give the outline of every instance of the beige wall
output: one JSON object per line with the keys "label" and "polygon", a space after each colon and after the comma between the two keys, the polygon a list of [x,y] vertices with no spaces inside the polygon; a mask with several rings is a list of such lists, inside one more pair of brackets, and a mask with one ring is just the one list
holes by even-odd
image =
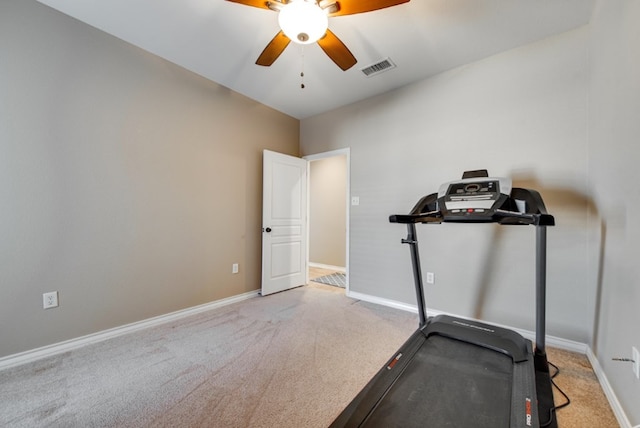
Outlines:
{"label": "beige wall", "polygon": [[346,219],[347,171],[347,155],[342,155],[311,161],[310,165],[309,210],[309,262],[314,263],[344,268],[346,267]]}
{"label": "beige wall", "polygon": [[[0,292],[0,357],[260,288],[261,167],[263,149],[298,155],[299,122],[31,0],[7,0],[0,3]],[[42,310],[42,293],[59,291],[60,308]],[[240,263],[240,274],[231,275],[232,263]]]}

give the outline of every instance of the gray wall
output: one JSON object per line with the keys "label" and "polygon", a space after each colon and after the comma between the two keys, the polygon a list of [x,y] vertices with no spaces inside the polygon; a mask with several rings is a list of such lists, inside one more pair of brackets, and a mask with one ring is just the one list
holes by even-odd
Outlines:
{"label": "gray wall", "polygon": [[[386,223],[389,214],[407,212],[422,195],[436,191],[439,183],[457,178],[464,169],[486,168],[494,175],[511,176],[517,186],[539,189],[558,225],[549,229],[548,298],[548,334],[591,345],[632,425],[640,424],[640,391],[629,364],[611,362],[613,356],[630,356],[630,346],[640,344],[640,293],[637,257],[640,252],[639,226],[632,220],[640,202],[635,176],[640,152],[638,137],[640,133],[640,2],[628,0],[598,2],[589,26],[491,57],[372,99],[301,121],[301,151],[306,155],[351,146],[351,195],[360,196],[360,206],[350,210],[350,290],[414,304],[408,250],[398,243],[404,228]],[[436,285],[427,287],[427,302],[432,308],[533,330],[533,231],[526,228],[499,228],[486,225],[443,225],[419,227],[423,268],[436,273]]]}
{"label": "gray wall", "polygon": [[347,163],[346,155],[331,157],[310,162],[309,223],[309,259],[311,263],[315,263],[346,268],[346,225]]}
{"label": "gray wall", "polygon": [[[0,207],[0,357],[253,290],[260,287],[261,163],[263,148],[298,155],[299,122],[55,11],[32,0],[3,0],[0,4]],[[60,292],[60,308],[42,310],[42,293],[56,290]],[[231,264],[240,263],[240,274],[231,275]]]}
{"label": "gray wall", "polygon": [[588,151],[589,155],[588,171],[589,187],[596,203],[588,218],[601,233],[594,234],[589,244],[598,249],[599,259],[591,265],[592,275],[597,275],[600,266],[598,297],[597,329],[592,346],[609,380],[633,425],[640,424],[640,382],[632,375],[630,363],[613,362],[612,357],[621,356],[630,357],[631,345],[640,350],[640,267],[638,263],[640,252],[640,224],[637,220],[637,214],[640,210],[640,191],[637,184],[640,155],[640,23],[640,1],[607,1],[601,0],[595,10],[591,24],[591,63],[589,129]]}
{"label": "gray wall", "polygon": [[[304,155],[347,147],[351,148],[351,195],[360,197],[360,205],[350,208],[350,286],[353,291],[411,304],[415,302],[408,249],[399,242],[406,233],[404,227],[387,223],[389,214],[408,212],[421,196],[436,191],[440,183],[459,178],[465,169],[487,168],[492,175],[512,177],[517,186],[532,186],[540,190],[551,212],[556,215],[558,226],[549,231],[549,334],[586,343],[591,335],[594,287],[587,279],[587,180],[586,171],[588,30],[583,28],[486,59],[378,97],[301,121],[301,148]],[[426,290],[430,308],[534,330],[534,228],[501,228],[491,225],[443,225],[419,227],[423,269],[435,273],[436,284]]]}

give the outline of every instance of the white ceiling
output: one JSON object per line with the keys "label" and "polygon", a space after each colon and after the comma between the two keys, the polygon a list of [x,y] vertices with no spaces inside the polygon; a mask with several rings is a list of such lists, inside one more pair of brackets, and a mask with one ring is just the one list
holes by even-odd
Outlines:
{"label": "white ceiling", "polygon": [[[579,27],[589,22],[594,0],[413,0],[408,3],[368,13],[329,18],[329,27],[348,47],[358,60],[357,64],[346,72],[339,69],[316,44],[301,47],[292,42],[271,67],[255,66],[255,60],[279,29],[275,12],[220,0],[38,0],[49,6],[286,114],[301,119],[379,94],[500,52]],[[368,78],[359,70],[388,57],[396,64],[396,68]],[[302,68],[304,72],[304,89],[300,88]]]}

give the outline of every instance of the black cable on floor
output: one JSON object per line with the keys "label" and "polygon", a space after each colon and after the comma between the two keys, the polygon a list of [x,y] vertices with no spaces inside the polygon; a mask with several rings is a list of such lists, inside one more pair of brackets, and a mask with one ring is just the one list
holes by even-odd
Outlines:
{"label": "black cable on floor", "polygon": [[548,364],[556,370],[554,374],[550,376],[551,383],[560,394],[565,398],[565,402],[550,409],[549,414],[549,423],[542,425],[543,427],[549,425],[553,419],[552,417],[554,412],[567,406],[571,403],[571,401],[567,394],[555,383],[553,379],[560,373],[559,367],[549,361]]}

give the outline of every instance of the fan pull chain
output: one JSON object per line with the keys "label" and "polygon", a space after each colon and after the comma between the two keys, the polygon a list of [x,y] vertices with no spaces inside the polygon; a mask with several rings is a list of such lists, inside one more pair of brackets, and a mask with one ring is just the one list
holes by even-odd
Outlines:
{"label": "fan pull chain", "polygon": [[301,58],[301,70],[300,74],[301,80],[301,89],[303,89],[305,88],[304,79],[304,46],[302,45],[300,46]]}

